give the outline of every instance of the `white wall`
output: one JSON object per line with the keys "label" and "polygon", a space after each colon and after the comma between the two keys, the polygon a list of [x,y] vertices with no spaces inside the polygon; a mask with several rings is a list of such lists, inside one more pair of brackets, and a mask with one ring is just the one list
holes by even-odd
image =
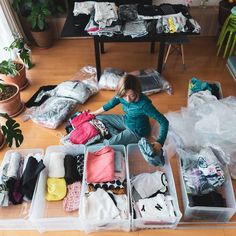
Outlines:
{"label": "white wall", "polygon": [[[184,0],[153,0],[153,4],[158,5],[164,3],[170,3],[175,4],[177,3],[184,4],[187,2]],[[221,0],[208,0],[207,5],[218,5],[220,1]],[[200,5],[201,0],[192,0],[192,3],[189,5],[193,6],[197,6]]]}

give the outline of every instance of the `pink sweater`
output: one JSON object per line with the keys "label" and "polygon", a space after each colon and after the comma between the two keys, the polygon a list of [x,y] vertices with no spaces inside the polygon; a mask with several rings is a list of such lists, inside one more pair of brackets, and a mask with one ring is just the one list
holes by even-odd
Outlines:
{"label": "pink sweater", "polygon": [[106,146],[95,152],[88,152],[87,156],[86,169],[86,179],[87,183],[97,183],[102,182],[113,181],[114,179],[114,149],[108,146]]}

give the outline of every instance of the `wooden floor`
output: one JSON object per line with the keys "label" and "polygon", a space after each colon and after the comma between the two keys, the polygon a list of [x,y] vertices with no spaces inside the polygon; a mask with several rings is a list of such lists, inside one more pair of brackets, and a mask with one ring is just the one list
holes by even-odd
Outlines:
{"label": "wooden floor", "polygon": [[[173,87],[173,94],[171,96],[164,92],[150,96],[153,102],[161,112],[175,111],[186,105],[188,81],[194,76],[202,80],[217,81],[221,82],[224,97],[233,95],[236,96],[236,84],[226,67],[226,61],[216,55],[216,38],[194,37],[190,39],[190,43],[184,46],[185,52],[186,70],[183,69],[180,55],[173,54],[169,58],[163,74]],[[92,39],[75,39],[71,40],[58,40],[51,49],[46,50],[35,48],[33,50],[33,59],[35,64],[34,68],[27,72],[27,77],[30,82],[30,86],[21,92],[22,99],[25,103],[40,86],[45,85],[57,84],[61,82],[69,79],[82,67],[88,65],[95,65],[93,43]],[[157,61],[157,51],[154,55],[149,53],[149,44],[145,43],[110,43],[105,45],[106,53],[101,57],[102,67],[113,67],[122,69],[129,72],[135,70],[143,68],[156,67]],[[30,121],[22,122],[23,114],[16,118],[21,124],[25,139],[21,148],[45,148],[50,145],[58,145],[60,137],[65,133],[63,125],[56,130],[51,130],[43,128]],[[179,235],[183,236],[191,234],[193,236],[201,234],[219,236],[232,236],[236,234],[236,228],[232,229],[228,227],[212,228],[208,228],[202,226],[190,229],[138,231],[129,233],[117,232],[95,233],[101,235],[127,235],[144,236],[160,234],[163,236],[168,235]],[[78,108],[80,110],[89,109],[94,110],[100,107],[109,99],[113,96],[114,92],[101,91]],[[0,231],[0,236],[21,235],[26,235],[30,236],[41,235],[36,231]],[[65,235],[65,232],[48,232],[44,235]],[[66,235],[84,235],[84,232],[66,232]],[[121,108],[117,107],[109,113],[122,113]],[[8,148],[4,148],[0,153],[1,160]],[[179,182],[176,176],[176,167],[174,171],[177,186]]]}

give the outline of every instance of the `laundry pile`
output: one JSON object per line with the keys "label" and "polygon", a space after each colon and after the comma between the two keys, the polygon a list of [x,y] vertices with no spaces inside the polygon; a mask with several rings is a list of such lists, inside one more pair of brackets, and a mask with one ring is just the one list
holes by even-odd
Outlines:
{"label": "laundry pile", "polygon": [[79,30],[84,31],[91,35],[107,36],[110,37],[116,34],[122,34],[125,36],[131,36],[132,38],[144,36],[148,34],[171,33],[187,32],[200,33],[201,28],[197,22],[193,19],[191,17],[186,6],[179,4],[161,4],[160,6],[136,4],[125,4],[118,6],[113,2],[104,2],[86,1],[84,2],[75,2],[73,11],[74,17],[74,24]]}

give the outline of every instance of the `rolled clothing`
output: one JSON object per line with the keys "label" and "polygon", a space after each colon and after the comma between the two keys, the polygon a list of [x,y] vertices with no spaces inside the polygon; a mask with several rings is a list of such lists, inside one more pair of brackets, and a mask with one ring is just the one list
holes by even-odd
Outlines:
{"label": "rolled clothing", "polygon": [[63,178],[65,175],[65,170],[64,163],[65,153],[61,152],[54,152],[50,153],[49,159],[48,172],[48,176],[52,178]]}
{"label": "rolled clothing", "polygon": [[64,159],[65,175],[65,180],[68,185],[78,181],[79,179],[79,173],[77,169],[77,158],[71,155],[66,155]]}

